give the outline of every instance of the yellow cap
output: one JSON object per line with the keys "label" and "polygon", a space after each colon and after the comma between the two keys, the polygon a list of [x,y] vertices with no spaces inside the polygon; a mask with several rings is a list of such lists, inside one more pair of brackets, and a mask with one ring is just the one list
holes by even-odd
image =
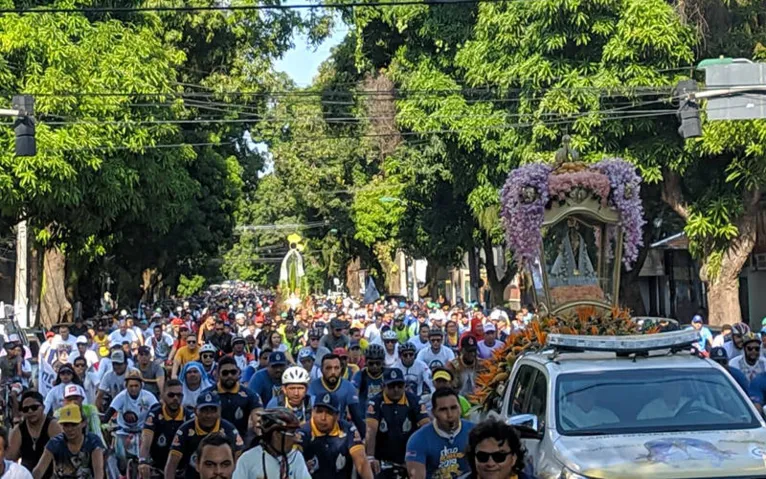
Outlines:
{"label": "yellow cap", "polygon": [[61,424],[69,423],[72,424],[78,424],[83,421],[79,405],[74,404],[70,404],[62,407],[59,411],[59,415],[58,422]]}
{"label": "yellow cap", "polygon": [[442,379],[448,381],[452,381],[452,378],[449,372],[445,371],[437,371],[433,376],[433,380]]}

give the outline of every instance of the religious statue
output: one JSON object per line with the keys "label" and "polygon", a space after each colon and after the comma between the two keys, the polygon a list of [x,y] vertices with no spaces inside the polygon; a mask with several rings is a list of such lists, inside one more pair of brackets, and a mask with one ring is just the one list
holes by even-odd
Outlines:
{"label": "religious statue", "polygon": [[598,284],[598,277],[588,252],[588,245],[579,228],[580,224],[575,218],[569,218],[566,223],[566,227],[559,247],[559,251],[549,273],[551,287],[570,285],[589,285]]}

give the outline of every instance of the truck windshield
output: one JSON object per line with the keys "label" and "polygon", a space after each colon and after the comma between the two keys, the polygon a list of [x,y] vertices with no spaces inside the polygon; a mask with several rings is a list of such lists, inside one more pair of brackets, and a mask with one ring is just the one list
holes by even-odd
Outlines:
{"label": "truck windshield", "polygon": [[565,435],[588,435],[744,429],[761,427],[759,422],[726,373],[713,369],[635,369],[563,374],[557,377],[556,392],[556,422],[559,433]]}

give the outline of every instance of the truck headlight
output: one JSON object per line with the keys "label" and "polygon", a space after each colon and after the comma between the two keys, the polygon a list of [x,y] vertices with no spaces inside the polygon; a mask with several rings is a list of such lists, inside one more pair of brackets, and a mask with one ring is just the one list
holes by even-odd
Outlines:
{"label": "truck headlight", "polygon": [[560,479],[590,479],[585,476],[576,473],[572,471],[565,467],[561,472],[559,478]]}

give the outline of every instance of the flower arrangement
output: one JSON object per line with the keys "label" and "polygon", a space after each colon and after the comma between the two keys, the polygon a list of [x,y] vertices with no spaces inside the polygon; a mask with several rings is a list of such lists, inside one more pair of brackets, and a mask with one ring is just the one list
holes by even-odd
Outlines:
{"label": "flower arrangement", "polygon": [[[623,254],[622,260],[627,267],[637,258],[639,249],[643,244],[641,231],[644,224],[643,210],[639,193],[641,180],[632,164],[620,159],[606,159],[592,165],[585,165],[581,163],[567,163],[568,167],[555,170],[551,165],[536,163],[523,166],[511,172],[501,192],[501,214],[508,246],[513,250],[517,263],[523,267],[531,264],[539,256],[542,239],[541,231],[545,210],[553,200],[564,201],[574,190],[579,190],[599,199],[603,205],[614,208],[619,212],[624,233]],[[615,229],[611,227],[608,231],[611,246],[614,242]]]}
{"label": "flower arrangement", "polygon": [[588,306],[577,308],[572,314],[559,318],[550,316],[534,320],[523,330],[512,333],[506,341],[505,346],[495,351],[492,358],[483,361],[484,372],[477,377],[475,393],[469,398],[483,412],[499,408],[502,402],[506,385],[516,359],[526,352],[541,350],[545,345],[548,333],[556,333],[595,336],[604,335],[622,335],[639,334],[637,323],[631,320],[628,310],[613,309],[607,312]]}

